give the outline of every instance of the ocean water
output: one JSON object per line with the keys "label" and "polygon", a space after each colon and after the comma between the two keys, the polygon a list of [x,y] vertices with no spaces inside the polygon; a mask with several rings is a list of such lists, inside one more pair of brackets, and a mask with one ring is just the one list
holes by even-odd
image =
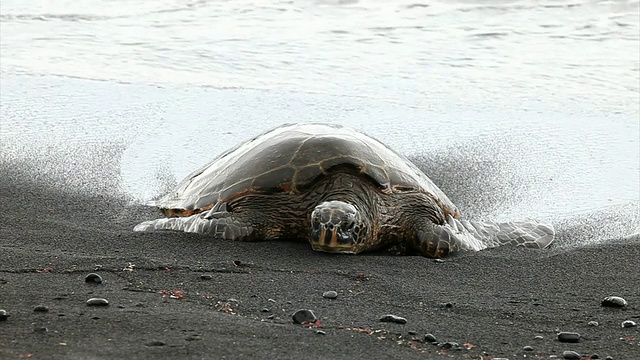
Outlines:
{"label": "ocean water", "polygon": [[285,122],[333,122],[355,127],[379,139],[418,162],[468,215],[497,219],[536,218],[557,223],[593,221],[586,226],[599,226],[598,238],[627,236],[640,230],[640,5],[638,1],[553,0],[363,1],[96,1],[3,1],[0,10],[0,161],[24,167],[34,179],[68,191],[124,196],[139,204],[154,198],[202,164],[232,145]]}

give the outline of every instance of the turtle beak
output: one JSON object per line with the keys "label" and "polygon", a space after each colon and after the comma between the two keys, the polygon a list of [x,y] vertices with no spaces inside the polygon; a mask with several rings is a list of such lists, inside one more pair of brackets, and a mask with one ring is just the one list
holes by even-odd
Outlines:
{"label": "turtle beak", "polygon": [[331,229],[322,225],[317,231],[317,235],[313,236],[316,240],[311,242],[312,248],[317,251],[347,253],[356,253],[353,249],[353,243],[351,237],[341,231],[340,227],[336,226]]}

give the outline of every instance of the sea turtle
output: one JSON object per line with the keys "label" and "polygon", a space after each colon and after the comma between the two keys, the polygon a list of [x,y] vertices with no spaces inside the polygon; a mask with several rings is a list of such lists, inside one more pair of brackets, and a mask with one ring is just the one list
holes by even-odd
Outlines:
{"label": "sea turtle", "polygon": [[432,181],[409,160],[373,138],[352,129],[337,125],[311,124],[286,124],[256,137],[224,153],[183,180],[176,188],[155,203],[166,217],[141,223],[135,227],[135,231],[170,230],[210,234],[217,238],[246,241],[268,240],[282,238],[308,240],[314,250],[336,253],[358,253],[383,247],[397,247],[413,250],[424,256],[438,258],[463,250],[480,250],[509,243],[535,248],[545,248],[554,240],[554,231],[551,226],[533,222],[484,223],[459,220],[459,210]]}

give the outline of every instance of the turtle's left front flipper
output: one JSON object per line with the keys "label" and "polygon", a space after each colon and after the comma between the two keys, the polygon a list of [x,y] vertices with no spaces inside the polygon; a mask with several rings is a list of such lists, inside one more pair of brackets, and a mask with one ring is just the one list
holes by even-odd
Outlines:
{"label": "turtle's left front flipper", "polygon": [[133,230],[138,231],[170,230],[197,233],[204,233],[213,235],[214,237],[228,240],[249,241],[254,241],[256,236],[253,226],[247,222],[228,212],[214,212],[210,211],[186,217],[182,217],[162,218],[143,222],[135,226]]}
{"label": "turtle's left front flipper", "polygon": [[446,223],[442,225],[428,224],[426,230],[420,230],[413,242],[414,248],[425,256],[438,258],[455,253],[460,250],[471,250],[476,251],[508,244],[540,249],[545,248],[551,244],[555,237],[555,231],[552,225],[531,221],[498,223],[492,222],[479,222],[455,219],[448,215]]}

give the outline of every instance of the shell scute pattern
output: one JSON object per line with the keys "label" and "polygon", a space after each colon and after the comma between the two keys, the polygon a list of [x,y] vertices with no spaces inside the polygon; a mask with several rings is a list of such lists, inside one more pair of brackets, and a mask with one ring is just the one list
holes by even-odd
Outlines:
{"label": "shell scute pattern", "polygon": [[165,214],[172,216],[186,216],[209,209],[217,203],[228,202],[250,193],[276,193],[280,192],[301,193],[313,185],[315,180],[332,171],[346,167],[363,176],[363,180],[373,181],[383,193],[392,194],[407,192],[420,192],[428,194],[443,208],[444,212],[458,217],[457,209],[437,186],[408,160],[378,141],[357,131],[337,125],[293,124],[279,127],[256,137],[224,153],[189,176],[172,192],[159,200],[157,205],[165,210]]}

